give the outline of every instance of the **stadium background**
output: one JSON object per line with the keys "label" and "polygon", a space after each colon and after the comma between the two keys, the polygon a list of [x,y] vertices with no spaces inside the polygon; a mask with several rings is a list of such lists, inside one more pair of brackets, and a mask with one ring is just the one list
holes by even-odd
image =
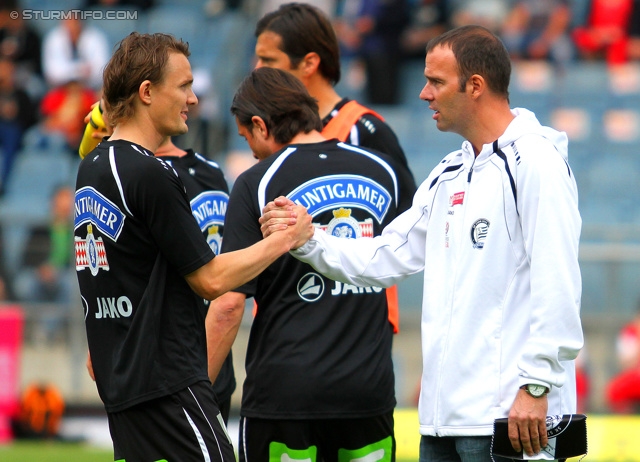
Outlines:
{"label": "stadium background", "polygon": [[[586,341],[584,364],[591,382],[585,409],[589,416],[590,460],[640,460],[640,450],[632,446],[640,432],[640,423],[637,418],[610,417],[603,397],[606,384],[616,371],[615,337],[621,326],[635,314],[640,296],[640,95],[640,63],[634,62],[612,71],[604,62],[572,62],[560,69],[545,62],[515,62],[511,88],[511,105],[531,108],[542,122],[567,132],[570,139],[569,160],[578,182],[583,227],[580,255],[583,283],[582,317]],[[176,144],[192,147],[221,163],[231,179],[253,162],[242,139],[237,136],[228,109],[235,86],[252,66],[254,16],[246,7],[210,15],[202,14],[206,0],[159,0],[148,11],[138,11],[135,18],[108,21],[88,20],[105,31],[113,45],[130,31],[169,32],[189,42],[200,105],[200,115],[190,121],[190,133]],[[55,305],[22,304],[25,320],[19,375],[19,387],[38,381],[54,383],[62,391],[67,402],[69,419],[90,415],[99,418],[102,406],[84,368],[86,348],[80,305],[62,309]],[[47,220],[47,202],[52,187],[64,179],[72,184],[78,161],[56,150],[56,146],[30,145],[27,139],[11,180],[16,193],[4,195],[0,203],[0,222],[3,228],[3,248],[8,269],[16,267],[29,225]],[[432,167],[448,152],[459,147],[461,139],[456,135],[437,132],[426,104],[417,98],[424,82],[422,62],[410,60],[402,65],[400,104],[375,107],[397,133],[417,182],[422,182]],[[417,418],[414,411],[420,376],[419,322],[421,279],[416,275],[400,285],[401,333],[395,338],[394,355],[397,377],[399,448],[417,448]],[[54,342],[45,342],[40,332],[41,320],[50,313],[65,313],[64,333]],[[239,386],[234,396],[235,413],[240,402],[244,349],[251,319],[246,315],[234,351]],[[82,6],[82,0],[22,0],[23,9],[59,11]],[[345,77],[338,87],[341,94],[363,100],[362,88]],[[32,23],[42,35],[57,23],[53,20],[37,20]],[[347,76],[351,62],[345,60],[343,74]],[[584,1],[573,2],[578,8]]]}

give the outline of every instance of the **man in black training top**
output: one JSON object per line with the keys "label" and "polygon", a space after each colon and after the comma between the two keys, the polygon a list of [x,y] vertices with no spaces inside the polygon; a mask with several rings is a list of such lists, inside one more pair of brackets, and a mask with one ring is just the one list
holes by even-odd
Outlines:
{"label": "man in black training top", "polygon": [[[255,277],[273,261],[297,244],[290,239],[291,233],[277,233],[274,240],[266,239],[243,251],[215,257],[192,214],[184,185],[170,165],[152,155],[167,137],[187,132],[187,111],[198,101],[192,90],[193,81],[186,44],[166,34],[142,35],[134,32],[121,41],[104,71],[104,99],[107,113],[114,130],[109,140],[103,142],[82,160],[77,177],[74,227],[77,271],[84,310],[89,348],[98,391],[107,411],[115,460],[138,461],[235,461],[235,455],[218,410],[208,376],[205,325],[206,310],[201,298],[211,300]],[[309,220],[302,227],[311,228]]]}
{"label": "man in black training top", "polygon": [[[240,460],[254,462],[277,460],[349,460],[375,456],[377,460],[390,461],[395,459],[393,411],[395,406],[394,377],[391,352],[393,327],[389,320],[386,292],[378,287],[358,288],[329,280],[290,256],[283,256],[257,278],[214,301],[216,312],[243,310],[247,297],[253,297],[258,304],[249,339],[241,413],[240,436]],[[315,225],[343,238],[373,238],[397,215],[399,207],[399,177],[390,157],[324,137],[316,103],[298,79],[280,69],[262,68],[253,71],[242,83],[233,100],[231,111],[236,117],[239,134],[245,137],[259,163],[240,175],[233,187],[226,216],[223,254],[253,245],[261,239],[259,219],[264,205],[282,194],[307,208]]]}

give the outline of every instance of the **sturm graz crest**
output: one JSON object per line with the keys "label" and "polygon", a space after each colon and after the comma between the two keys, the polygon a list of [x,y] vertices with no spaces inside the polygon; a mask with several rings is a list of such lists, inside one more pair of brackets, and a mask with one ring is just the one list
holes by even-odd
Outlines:
{"label": "sturm graz crest", "polygon": [[489,220],[483,219],[479,219],[472,225],[471,232],[471,240],[475,249],[481,249],[483,248],[490,224]]}

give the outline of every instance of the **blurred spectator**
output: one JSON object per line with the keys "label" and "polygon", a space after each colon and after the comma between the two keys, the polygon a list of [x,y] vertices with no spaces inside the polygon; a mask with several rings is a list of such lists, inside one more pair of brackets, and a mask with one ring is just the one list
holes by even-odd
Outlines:
{"label": "blurred spectator", "polygon": [[85,126],[83,120],[84,116],[90,112],[92,104],[99,99],[99,95],[90,88],[85,86],[79,81],[72,80],[47,92],[42,101],[40,107],[42,118],[40,126],[44,133],[59,133],[65,137],[68,148],[76,155]]}
{"label": "blurred spectator", "polygon": [[640,412],[640,306],[635,317],[620,330],[617,340],[616,348],[619,365],[621,370],[619,374],[613,377],[610,381],[607,387],[607,399],[609,407],[613,412],[620,413],[636,413]]}
{"label": "blurred spectator", "polygon": [[408,0],[344,0],[343,8],[336,18],[335,23],[336,35],[347,53],[362,60],[365,66],[366,84],[365,89],[368,104],[395,104],[399,101],[400,69],[402,62],[402,55],[400,42],[404,29],[409,25],[409,5]]}
{"label": "blurred spectator", "polygon": [[481,25],[498,34],[500,31],[509,11],[510,2],[507,0],[484,0],[480,2],[476,0],[459,0],[453,13],[452,22],[453,27],[457,27],[470,24]]}
{"label": "blurred spectator", "polygon": [[[336,14],[337,3],[345,0],[307,0],[303,2],[314,6],[322,11],[330,18],[334,18]],[[259,2],[258,17],[263,17],[266,13],[277,10],[282,4],[291,3],[293,0],[263,0]],[[224,3],[233,3],[228,0]]]}
{"label": "blurred spectator", "polygon": [[14,280],[14,289],[18,300],[28,302],[49,302],[69,304],[73,300],[77,283],[73,255],[74,250],[73,229],[73,210],[74,190],[69,186],[59,186],[53,193],[50,204],[51,216],[49,223],[32,228],[24,251],[20,269]]}
{"label": "blurred spectator", "polygon": [[32,98],[40,98],[44,90],[44,84],[42,76],[41,50],[42,46],[42,40],[39,34],[22,18],[22,14],[18,14],[15,19],[10,16],[12,12],[21,12],[18,0],[0,0],[0,58],[6,58],[16,63],[16,70],[21,87],[30,93]]}
{"label": "blurred spectator", "polygon": [[587,19],[585,24],[574,29],[573,34],[573,39],[580,56],[584,59],[599,59],[604,58],[609,65],[615,65],[622,64],[628,61],[629,34],[630,22],[633,8],[634,0],[590,0],[587,12]]}
{"label": "blurred spectator", "polygon": [[20,399],[19,412],[12,424],[13,434],[19,439],[46,439],[58,437],[61,424],[66,405],[62,394],[57,387],[52,384],[38,383],[32,383],[26,387]]}
{"label": "blurred spectator", "polygon": [[15,300],[12,287],[12,283],[11,279],[8,274],[5,263],[5,251],[4,247],[5,243],[4,236],[4,230],[3,226],[0,226],[0,303],[11,301]]}
{"label": "blurred spectator", "polygon": [[[227,11],[234,11],[242,9],[244,7],[245,1],[241,0],[206,0],[204,6],[204,10],[207,15],[208,16],[212,17]],[[248,9],[252,10],[256,10],[259,8],[256,6],[249,6]],[[251,3],[255,3],[255,1]]]}
{"label": "blurred spectator", "polygon": [[629,60],[636,61],[640,60],[640,0],[634,0],[632,12],[629,23],[629,45],[628,50]]}
{"label": "blurred spectator", "polygon": [[101,30],[83,23],[81,19],[72,15],[71,17],[63,20],[55,27],[46,34],[43,40],[43,69],[46,82],[51,87],[55,87],[65,84],[70,81],[78,81],[96,90],[100,90],[102,83],[102,71],[110,56],[110,50],[107,35]]}
{"label": "blurred spectator", "polygon": [[9,291],[7,285],[6,279],[4,275],[0,275],[0,303],[10,300]]}
{"label": "blurred spectator", "polygon": [[417,59],[424,62],[426,45],[430,39],[439,35],[449,29],[451,13],[448,0],[414,0],[411,5],[409,24],[402,34],[401,41],[401,45],[404,57],[410,59]]}
{"label": "blurred spectator", "polygon": [[584,346],[578,355],[575,362],[576,370],[576,385],[577,407],[577,413],[584,413],[587,411],[590,391],[591,388],[590,383],[590,377],[587,353],[586,349]]}
{"label": "blurred spectator", "polygon": [[33,125],[37,119],[37,106],[25,91],[17,87],[15,65],[12,61],[5,58],[0,58],[0,154],[1,160],[0,192],[4,190],[15,158],[21,146],[23,135],[26,129]]}
{"label": "blurred spectator", "polygon": [[501,37],[514,60],[521,59],[546,60],[559,64],[564,64],[573,58],[574,52],[570,35],[571,15],[569,0],[516,0],[505,20],[501,33]]}

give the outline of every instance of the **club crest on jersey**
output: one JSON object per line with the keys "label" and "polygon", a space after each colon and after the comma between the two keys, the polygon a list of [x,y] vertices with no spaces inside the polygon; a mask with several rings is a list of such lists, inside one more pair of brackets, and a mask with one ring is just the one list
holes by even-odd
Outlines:
{"label": "club crest on jersey", "polygon": [[381,224],[392,203],[392,196],[383,186],[372,180],[361,176],[360,175],[330,175],[313,179],[299,186],[287,196],[292,201],[307,208],[309,213],[312,217],[329,210],[341,207],[362,209],[368,212]]}
{"label": "club crest on jersey", "polygon": [[93,224],[102,233],[116,242],[118,237],[124,226],[125,216],[116,205],[92,187],[84,187],[76,191],[74,205],[74,230],[85,224]]}
{"label": "club crest on jersey", "polygon": [[193,216],[195,217],[200,227],[203,232],[213,225],[220,226],[224,224],[224,220],[228,204],[229,197],[227,193],[220,191],[206,191],[193,198],[190,203]]}
{"label": "club crest on jersey", "polygon": [[321,229],[334,236],[344,238],[373,237],[373,220],[370,218],[366,219],[362,222],[358,222],[355,218],[351,217],[351,210],[349,209],[342,208],[333,211],[334,218],[325,226],[320,226]]}
{"label": "club crest on jersey", "polygon": [[219,226],[216,225],[209,227],[206,238],[207,242],[215,254],[218,255],[220,252],[222,237],[219,232]]}
{"label": "club crest on jersey", "polygon": [[100,269],[109,271],[109,265],[107,259],[105,247],[102,237],[96,239],[93,234],[93,227],[90,223],[87,227],[87,235],[85,239],[75,235],[75,244],[76,270],[81,271],[88,268],[93,276],[97,275]]}
{"label": "club crest on jersey", "polygon": [[472,225],[471,232],[471,239],[474,249],[483,249],[490,224],[489,220],[483,219],[479,219]]}

